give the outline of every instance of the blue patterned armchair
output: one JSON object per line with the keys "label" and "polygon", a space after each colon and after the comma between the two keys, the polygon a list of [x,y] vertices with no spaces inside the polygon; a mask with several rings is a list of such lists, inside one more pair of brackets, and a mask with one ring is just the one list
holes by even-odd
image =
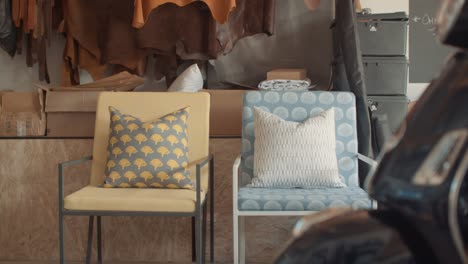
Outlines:
{"label": "blue patterned armchair", "polygon": [[[269,215],[273,216],[304,215],[328,208],[337,207],[363,208],[367,209],[374,206],[365,191],[359,187],[358,172],[358,158],[373,166],[374,161],[357,153],[357,141],[355,96],[348,92],[305,91],[301,92],[260,91],[253,91],[245,94],[244,99],[242,119],[243,124],[242,139],[242,153],[236,160],[233,167],[233,187],[234,263],[244,263],[245,257],[244,216],[262,216]],[[259,107],[284,119],[290,121],[302,122],[315,114],[333,107],[335,111],[336,135],[336,151],[340,176],[347,188],[288,189],[253,188],[249,186],[253,174],[254,148],[255,137],[254,132],[254,117],[253,106]]]}

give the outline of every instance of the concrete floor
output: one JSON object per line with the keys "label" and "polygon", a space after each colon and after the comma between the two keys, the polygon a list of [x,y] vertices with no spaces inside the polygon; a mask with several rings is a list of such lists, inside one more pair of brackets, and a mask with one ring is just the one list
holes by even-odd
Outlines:
{"label": "concrete floor", "polygon": [[[59,262],[57,261],[0,261],[0,264],[56,264]],[[167,263],[157,262],[118,262],[104,261],[104,263],[109,264],[193,264],[190,262],[183,263],[181,262],[171,262]],[[83,261],[81,262],[67,262],[67,264],[81,264],[86,263]],[[247,263],[250,264],[268,264],[266,263],[254,262],[256,263]],[[228,264],[230,263],[226,263],[216,262],[216,264]],[[92,262],[94,264],[98,262]]]}
{"label": "concrete floor", "polygon": [[[55,262],[51,261],[52,262],[44,261],[29,261],[23,262],[25,261],[0,261],[0,264],[57,264],[58,262],[59,261]],[[165,263],[159,262],[118,262],[104,261],[104,263],[109,264],[193,264],[190,262],[186,263],[176,262]],[[85,263],[84,261],[82,262],[67,262],[67,264],[81,264]],[[256,262],[258,263],[248,263],[251,264],[267,264],[265,263],[260,263]],[[215,263],[218,264],[230,264],[228,263]],[[92,262],[94,263],[92,264],[96,263],[98,262]]]}

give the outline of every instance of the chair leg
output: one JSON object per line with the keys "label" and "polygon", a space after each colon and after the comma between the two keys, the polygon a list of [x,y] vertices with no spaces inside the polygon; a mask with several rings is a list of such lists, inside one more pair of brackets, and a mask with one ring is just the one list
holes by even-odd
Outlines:
{"label": "chair leg", "polygon": [[245,241],[244,226],[244,222],[245,220],[243,216],[238,216],[238,215],[234,213],[233,220],[233,240],[234,244],[233,246],[234,260],[234,264],[244,264],[245,262]]}
{"label": "chair leg", "polygon": [[86,264],[90,264],[91,262],[91,256],[92,244],[94,220],[94,216],[89,216],[88,233],[87,254],[86,252]]}
{"label": "chair leg", "polygon": [[238,263],[241,264],[245,264],[245,217],[243,216],[238,216],[238,259],[239,257]]}
{"label": "chair leg", "polygon": [[238,246],[238,216],[237,216],[234,211],[233,218],[233,264],[237,264],[239,263]]}
{"label": "chair leg", "polygon": [[196,260],[196,248],[195,231],[195,217],[191,217],[191,226],[192,244],[192,262],[195,262]]}
{"label": "chair leg", "polygon": [[197,208],[196,212],[195,223],[195,233],[196,257],[196,263],[199,264],[203,264],[202,247],[202,208]]}
{"label": "chair leg", "polygon": [[[211,199],[210,204],[210,263],[214,263],[214,206],[213,199]],[[212,192],[211,194],[210,192],[210,196],[213,196]]]}
{"label": "chair leg", "polygon": [[202,250],[202,259],[203,263],[206,263],[206,250],[207,242],[206,244],[207,236],[207,232],[206,234],[207,228],[207,203],[205,203],[203,207],[203,211],[202,230],[202,235],[203,239]]}
{"label": "chair leg", "polygon": [[102,233],[101,220],[101,216],[97,216],[97,244],[98,262],[100,264],[102,264]]}
{"label": "chair leg", "polygon": [[64,217],[62,213],[60,211],[59,213],[59,242],[60,260],[60,264],[64,264]]}
{"label": "chair leg", "polygon": [[214,190],[214,157],[213,159],[210,163],[210,190],[209,194],[210,198],[210,262],[214,264]]}

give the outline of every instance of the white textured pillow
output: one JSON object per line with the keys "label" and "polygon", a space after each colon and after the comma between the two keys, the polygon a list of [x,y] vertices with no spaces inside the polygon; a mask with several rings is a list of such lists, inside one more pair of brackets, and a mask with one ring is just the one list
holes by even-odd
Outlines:
{"label": "white textured pillow", "polygon": [[203,88],[203,77],[199,68],[196,63],[188,67],[182,74],[181,73],[171,85],[168,90],[168,92],[197,92]]}
{"label": "white textured pillow", "polygon": [[254,177],[252,181],[252,187],[278,188],[321,188],[346,187],[339,175],[336,154],[336,141],[335,132],[334,109],[332,108],[312,117],[301,123],[286,121],[275,115],[254,106],[255,145],[254,160]]}

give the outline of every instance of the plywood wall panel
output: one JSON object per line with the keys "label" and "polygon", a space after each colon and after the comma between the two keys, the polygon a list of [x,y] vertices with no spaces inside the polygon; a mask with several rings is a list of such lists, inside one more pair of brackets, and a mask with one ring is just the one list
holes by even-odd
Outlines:
{"label": "plywood wall panel", "polygon": [[[29,140],[0,140],[0,260],[37,261],[53,261],[58,259],[58,187],[57,164],[63,161],[75,159],[90,155],[92,151],[92,140],[78,139],[33,139]],[[106,261],[147,261],[165,263],[170,262],[189,263],[191,259],[191,239],[190,218],[159,217],[103,217],[103,256]],[[232,263],[232,165],[241,148],[240,139],[210,139],[210,148],[215,157],[215,255],[217,263]],[[261,217],[247,219],[247,263],[258,262],[270,263],[290,236],[290,230],[295,221],[295,217]],[[65,221],[66,259],[73,261],[84,261],[87,233],[87,217],[67,216]],[[66,193],[70,193],[88,184],[90,163],[66,168]]]}
{"label": "plywood wall panel", "polygon": [[[0,223],[2,227],[0,231],[0,260],[45,260],[56,259],[58,255],[57,247],[58,227],[57,221],[58,215],[58,188],[57,163],[76,158],[91,154],[92,140],[0,140]],[[79,184],[84,185],[87,181],[86,177],[89,164],[75,168],[70,178],[71,186]],[[72,242],[67,248],[75,247]],[[80,238],[78,242],[84,240]]]}

